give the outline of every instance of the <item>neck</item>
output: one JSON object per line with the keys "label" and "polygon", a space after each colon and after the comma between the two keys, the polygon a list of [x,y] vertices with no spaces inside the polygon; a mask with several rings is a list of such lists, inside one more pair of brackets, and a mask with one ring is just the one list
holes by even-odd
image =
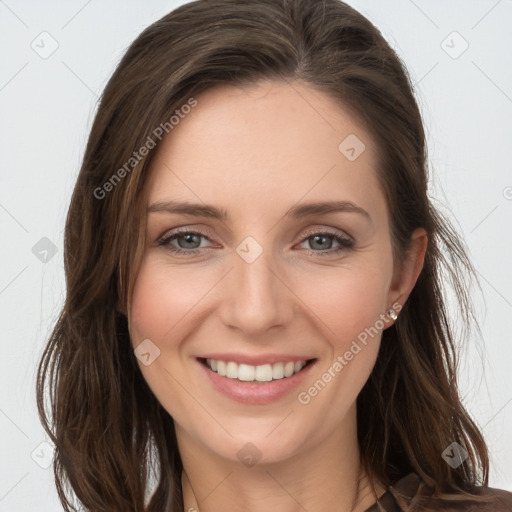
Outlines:
{"label": "neck", "polygon": [[[213,512],[219,510],[265,512],[272,510],[287,512],[336,510],[342,512],[363,512],[376,502],[367,475],[363,472],[359,462],[359,448],[355,429],[339,429],[319,445],[313,446],[296,453],[287,460],[264,464],[259,462],[249,467],[235,461],[223,458],[199,445],[177,426],[177,436],[183,463],[182,483],[184,512]],[[378,497],[385,491],[384,487],[377,483],[376,490]]]}

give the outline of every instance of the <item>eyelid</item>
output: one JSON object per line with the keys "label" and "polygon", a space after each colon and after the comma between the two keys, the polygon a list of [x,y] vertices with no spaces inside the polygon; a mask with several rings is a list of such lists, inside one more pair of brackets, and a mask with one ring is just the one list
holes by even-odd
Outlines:
{"label": "eyelid", "polygon": [[206,238],[210,241],[212,241],[211,238],[216,238],[212,231],[208,228],[200,228],[196,229],[192,226],[188,226],[183,226],[170,229],[165,231],[162,235],[158,237],[157,242],[165,240],[171,237],[182,233],[186,234],[190,233],[197,234]]}
{"label": "eyelid", "polygon": [[318,234],[327,234],[345,239],[349,241],[354,243],[355,241],[349,234],[336,228],[324,227],[317,227],[305,231],[302,236],[301,243],[310,236]]}
{"label": "eyelid", "polygon": [[[177,227],[166,231],[158,237],[158,241],[167,239],[174,235],[182,233],[193,233],[201,235],[208,239],[215,238],[215,236],[209,228],[204,228],[196,229],[192,226],[187,225],[185,226]],[[316,228],[311,228],[302,233],[300,243],[310,236],[318,234],[328,234],[345,238],[353,242],[356,242],[349,234],[336,228],[324,227],[314,227]]]}

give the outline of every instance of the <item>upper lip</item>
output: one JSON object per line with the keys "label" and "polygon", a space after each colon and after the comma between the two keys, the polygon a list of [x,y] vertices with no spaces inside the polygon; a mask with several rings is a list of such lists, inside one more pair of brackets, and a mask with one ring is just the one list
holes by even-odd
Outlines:
{"label": "upper lip", "polygon": [[307,356],[303,356],[284,354],[264,354],[254,355],[230,353],[210,353],[197,357],[200,359],[211,359],[229,362],[234,362],[238,364],[246,364],[254,366],[269,364],[303,361],[307,361],[314,358]]}

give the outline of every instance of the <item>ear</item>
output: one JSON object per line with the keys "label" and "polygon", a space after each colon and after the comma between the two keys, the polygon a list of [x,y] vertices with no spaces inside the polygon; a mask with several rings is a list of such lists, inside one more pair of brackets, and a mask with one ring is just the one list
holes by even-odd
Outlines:
{"label": "ear", "polygon": [[394,304],[399,303],[402,307],[407,300],[411,292],[415,285],[423,266],[428,243],[428,236],[424,228],[416,228],[411,236],[411,242],[401,269],[395,273],[388,295],[388,309]]}

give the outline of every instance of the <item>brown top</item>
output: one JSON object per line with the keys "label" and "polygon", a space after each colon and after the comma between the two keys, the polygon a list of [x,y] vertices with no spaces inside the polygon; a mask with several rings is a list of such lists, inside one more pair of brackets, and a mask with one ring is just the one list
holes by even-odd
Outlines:
{"label": "brown top", "polygon": [[439,511],[446,512],[512,512],[512,493],[505,490],[483,487],[479,488],[480,495],[493,498],[488,503],[482,503],[469,499],[464,499],[460,501],[449,501],[433,496],[433,489],[425,484],[416,473],[410,473],[388,488],[384,494],[379,498],[377,503],[366,510],[366,512],[435,512]]}

